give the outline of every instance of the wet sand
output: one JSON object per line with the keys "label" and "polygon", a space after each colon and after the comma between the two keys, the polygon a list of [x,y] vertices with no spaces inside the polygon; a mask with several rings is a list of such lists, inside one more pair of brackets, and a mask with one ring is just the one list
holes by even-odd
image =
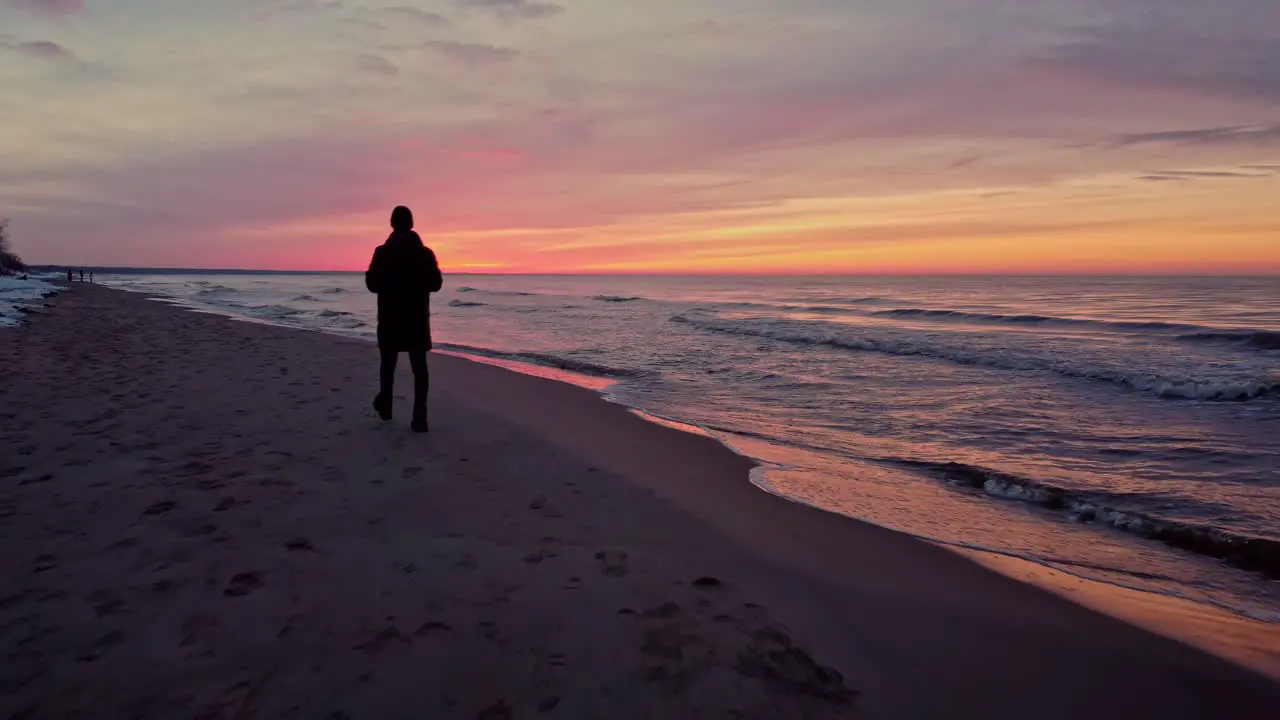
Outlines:
{"label": "wet sand", "polygon": [[1280,685],[1251,671],[997,574],[954,553],[885,530],[774,498],[748,483],[749,462],[709,439],[652,424],[584,389],[450,356],[432,356],[431,434],[408,432],[408,370],[402,367],[396,421],[381,424],[370,410],[377,354],[368,343],[184,311],[140,296],[78,283],[27,326],[0,331],[0,717],[287,718],[695,718],[1275,717]]}

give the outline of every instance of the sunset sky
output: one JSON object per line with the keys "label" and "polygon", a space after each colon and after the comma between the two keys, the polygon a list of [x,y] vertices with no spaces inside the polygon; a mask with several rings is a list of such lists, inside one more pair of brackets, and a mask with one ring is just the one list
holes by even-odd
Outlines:
{"label": "sunset sky", "polygon": [[0,0],[0,216],[10,216],[14,244],[29,262],[85,265],[360,270],[383,237],[392,205],[409,204],[446,270],[512,272],[1280,272],[1280,2],[1273,0],[829,0]]}

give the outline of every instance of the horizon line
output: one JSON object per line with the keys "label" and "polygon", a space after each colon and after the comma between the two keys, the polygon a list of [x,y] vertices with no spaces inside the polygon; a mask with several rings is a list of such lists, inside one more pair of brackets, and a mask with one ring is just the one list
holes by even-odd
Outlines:
{"label": "horizon line", "polygon": [[[676,271],[595,271],[527,272],[474,271],[450,272],[444,274],[453,276],[568,277],[631,276],[640,277],[1242,277],[1259,278],[1280,277],[1280,270],[1255,272],[1175,271],[967,271],[837,271],[815,272],[802,271],[782,272],[723,271],[682,272]],[[29,270],[64,272],[69,269],[74,271],[119,273],[140,272],[151,274],[250,274],[273,275],[360,274],[365,270],[303,269],[220,268],[145,266],[70,266],[59,264],[28,264]]]}

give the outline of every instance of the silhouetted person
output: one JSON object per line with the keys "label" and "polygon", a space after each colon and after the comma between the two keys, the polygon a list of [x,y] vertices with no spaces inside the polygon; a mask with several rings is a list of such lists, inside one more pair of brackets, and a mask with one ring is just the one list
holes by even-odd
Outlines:
{"label": "silhouetted person", "polygon": [[414,231],[412,213],[407,207],[397,206],[391,214],[392,232],[384,244],[375,249],[366,277],[367,289],[378,295],[377,338],[381,356],[380,390],[374,401],[374,408],[383,420],[390,420],[392,416],[394,378],[399,353],[407,351],[414,376],[414,392],[412,428],[415,432],[427,432],[426,407],[429,383],[426,354],[432,347],[429,323],[429,296],[442,287],[442,278],[435,255]]}
{"label": "silhouetted person", "polygon": [[90,270],[89,277],[89,282],[92,283],[94,282],[94,273]]}
{"label": "silhouetted person", "polygon": [[73,276],[73,272],[70,268],[67,271],[67,279],[69,283],[73,282],[74,280]]}
{"label": "silhouetted person", "polygon": [[79,280],[84,283],[85,277],[85,273],[82,269],[79,272]]}

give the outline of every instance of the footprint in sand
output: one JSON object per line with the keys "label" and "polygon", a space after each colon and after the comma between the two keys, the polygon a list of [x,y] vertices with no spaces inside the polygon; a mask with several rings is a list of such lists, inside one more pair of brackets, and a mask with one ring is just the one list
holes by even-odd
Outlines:
{"label": "footprint in sand", "polygon": [[531,565],[539,564],[546,560],[558,557],[558,553],[545,548],[541,548],[523,557],[524,561]]}
{"label": "footprint in sand", "polygon": [[426,621],[414,631],[414,637],[422,637],[434,632],[444,633],[448,633],[452,631],[451,626],[446,623],[438,621]]}
{"label": "footprint in sand", "polygon": [[94,662],[107,652],[123,643],[125,639],[124,633],[117,631],[112,631],[97,639],[93,644],[89,650],[77,657],[78,662]]}
{"label": "footprint in sand", "polygon": [[364,642],[356,645],[353,649],[372,655],[380,654],[388,645],[404,642],[408,640],[394,625],[389,625],[374,634],[367,636]]}
{"label": "footprint in sand", "polygon": [[720,588],[725,584],[717,578],[708,576],[702,576],[693,581],[693,587],[702,590],[712,590]]}
{"label": "footprint in sand", "polygon": [[161,501],[148,506],[143,513],[145,515],[161,515],[173,510],[177,505],[171,501]]}
{"label": "footprint in sand", "polygon": [[230,597],[241,597],[246,596],[260,588],[265,584],[262,578],[257,572],[239,573],[233,577],[224,591],[224,595]]}
{"label": "footprint in sand", "polygon": [[603,575],[610,577],[625,577],[629,572],[629,566],[627,553],[623,551],[600,551],[595,554],[595,558]]}
{"label": "footprint in sand", "polygon": [[838,704],[847,704],[855,698],[857,692],[847,687],[841,673],[834,669],[817,663],[807,652],[794,646],[790,637],[784,633],[770,628],[765,628],[754,633],[749,644],[739,655],[736,669],[741,676],[759,680],[791,695],[806,695]]}
{"label": "footprint in sand", "polygon": [[485,708],[476,716],[478,720],[510,720],[513,716],[512,710],[502,699]]}
{"label": "footprint in sand", "polygon": [[124,601],[109,591],[103,590],[98,590],[88,595],[86,599],[92,607],[97,617],[102,617],[116,614],[120,612],[124,609],[125,605]]}

